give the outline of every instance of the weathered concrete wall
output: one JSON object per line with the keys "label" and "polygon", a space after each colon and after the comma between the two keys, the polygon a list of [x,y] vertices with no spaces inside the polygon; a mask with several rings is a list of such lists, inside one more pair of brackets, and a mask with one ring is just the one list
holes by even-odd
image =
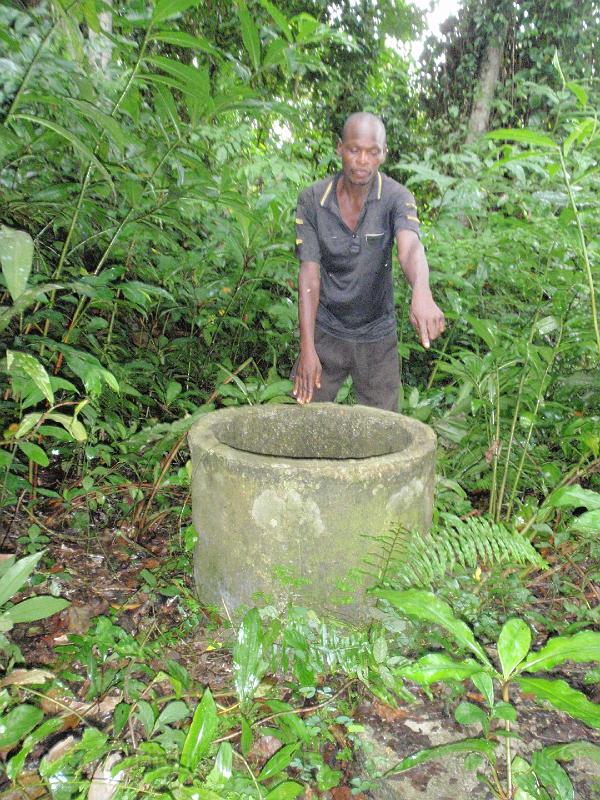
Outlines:
{"label": "weathered concrete wall", "polygon": [[373,545],[372,539],[398,521],[410,529],[426,529],[431,523],[436,438],[430,428],[417,421],[393,413],[365,407],[313,404],[307,406],[277,405],[228,409],[208,414],[193,427],[189,436],[193,468],[192,491],[193,519],[199,538],[195,553],[195,577],[200,597],[208,603],[225,604],[231,611],[241,604],[252,605],[255,592],[278,602],[288,600],[323,612],[358,620],[365,615],[367,602],[362,591],[364,560]]}

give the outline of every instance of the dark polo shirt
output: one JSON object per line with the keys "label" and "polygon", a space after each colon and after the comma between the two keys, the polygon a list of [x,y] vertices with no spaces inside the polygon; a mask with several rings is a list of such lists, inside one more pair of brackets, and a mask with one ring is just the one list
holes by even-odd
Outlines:
{"label": "dark polo shirt", "polygon": [[296,250],[299,260],[320,263],[320,296],[316,322],[319,328],[337,338],[354,341],[376,341],[396,332],[392,270],[392,249],[397,231],[405,229],[420,233],[414,197],[406,188],[389,177],[378,172],[364,206],[355,231],[350,230],[343,221],[338,204],[336,188],[341,174],[317,182],[300,194],[296,216]]}

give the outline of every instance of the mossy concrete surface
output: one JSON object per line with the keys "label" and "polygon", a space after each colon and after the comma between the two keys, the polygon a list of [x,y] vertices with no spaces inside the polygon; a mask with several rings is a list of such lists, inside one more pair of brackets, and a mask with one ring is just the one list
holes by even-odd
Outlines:
{"label": "mossy concrete surface", "polygon": [[324,613],[359,620],[366,617],[368,602],[364,594],[366,558],[374,549],[374,539],[398,522],[408,529],[427,529],[431,522],[435,456],[435,436],[432,430],[418,421],[379,409],[325,403],[306,406],[278,405],[226,409],[206,415],[192,427],[189,436],[193,468],[192,489],[193,521],[199,537],[195,552],[195,576],[199,597],[210,604],[226,605],[229,610],[252,604],[257,593],[279,604],[290,601]]}

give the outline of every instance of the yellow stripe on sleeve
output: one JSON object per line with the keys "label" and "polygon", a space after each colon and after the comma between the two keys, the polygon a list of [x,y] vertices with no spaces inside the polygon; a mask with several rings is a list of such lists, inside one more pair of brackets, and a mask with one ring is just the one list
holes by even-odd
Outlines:
{"label": "yellow stripe on sleeve", "polygon": [[296,245],[299,245],[303,243],[303,239],[299,238],[297,238],[296,241]]}

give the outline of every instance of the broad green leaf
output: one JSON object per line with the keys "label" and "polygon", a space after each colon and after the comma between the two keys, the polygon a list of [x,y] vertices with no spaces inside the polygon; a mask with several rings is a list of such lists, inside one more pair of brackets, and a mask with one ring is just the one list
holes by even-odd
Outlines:
{"label": "broad green leaf", "polygon": [[71,434],[76,441],[82,442],[87,439],[87,433],[81,422],[73,417],[61,413],[53,412],[47,414],[45,418],[59,423]]}
{"label": "broad green leaf", "polygon": [[577,757],[584,757],[596,762],[600,766],[600,746],[587,741],[578,741],[569,743],[552,745],[544,748],[552,758],[562,761],[570,761]]}
{"label": "broad green leaf", "polygon": [[477,738],[470,738],[451,743],[437,746],[419,751],[404,759],[390,769],[386,771],[385,776],[399,774],[419,765],[451,755],[463,753],[479,753],[486,757],[491,764],[495,763],[495,744],[486,740]]}
{"label": "broad green leaf", "polygon": [[446,654],[442,653],[431,653],[424,656],[414,663],[400,669],[399,676],[426,686],[439,681],[452,680],[461,681],[481,671],[481,667],[479,663],[472,660],[456,661]]}
{"label": "broad green leaf", "polygon": [[155,713],[150,703],[145,700],[138,700],[135,715],[143,727],[146,737],[150,737],[154,728],[155,722]]}
{"label": "broad green leaf", "polygon": [[600,729],[600,706],[589,701],[584,694],[572,688],[569,684],[562,680],[553,680],[541,678],[532,678],[518,677],[516,680],[522,691],[533,694],[538,700],[547,701],[556,708],[567,713],[571,716],[584,722],[593,728]]}
{"label": "broad green leaf", "polygon": [[100,130],[107,134],[108,138],[121,148],[136,141],[132,135],[126,132],[115,118],[103,112],[90,102],[63,95],[55,95],[32,93],[27,93],[23,98],[23,102],[32,102],[51,106],[61,110],[66,106],[71,106],[95,124]]}
{"label": "broad green leaf", "polygon": [[483,339],[491,351],[496,346],[498,338],[498,327],[494,321],[487,319],[479,319],[470,315],[465,315],[465,317],[477,335]]}
{"label": "broad green leaf", "polygon": [[573,786],[569,777],[565,770],[549,754],[547,750],[544,749],[533,753],[531,764],[534,771],[539,780],[545,788],[553,790],[550,796],[555,796],[561,800],[574,800],[575,795]]}
{"label": "broad green leaf", "polygon": [[46,618],[63,610],[71,604],[68,600],[47,595],[41,595],[24,600],[6,611],[14,624],[30,622]]}
{"label": "broad green leaf", "polygon": [[245,717],[242,717],[241,726],[241,737],[240,744],[242,755],[246,756],[250,751],[252,747],[253,737],[252,727]]}
{"label": "broad green leaf", "polygon": [[584,507],[589,510],[593,510],[600,509],[600,493],[590,490],[582,488],[578,483],[573,485],[561,487],[551,494],[545,503],[552,508],[571,507]]}
{"label": "broad green leaf", "polygon": [[267,793],[265,800],[293,800],[304,791],[305,786],[293,781],[283,781],[276,786]]}
{"label": "broad green leaf", "polygon": [[18,753],[10,759],[6,767],[6,775],[11,780],[15,780],[23,773],[25,760],[29,754],[38,743],[51,736],[62,729],[64,725],[64,719],[60,717],[55,717],[46,720],[38,727],[26,736]]}
{"label": "broad green leaf", "polygon": [[159,729],[160,727],[169,725],[174,722],[182,720],[189,716],[190,711],[187,705],[181,701],[172,701],[165,706],[158,718],[155,725],[155,729]]}
{"label": "broad green leaf", "polygon": [[24,416],[19,425],[14,435],[16,439],[22,438],[35,428],[35,427],[42,418],[43,414],[39,412],[34,412]]}
{"label": "broad green leaf", "polygon": [[517,721],[517,713],[515,707],[508,702],[500,701],[494,707],[492,711],[492,717],[495,719],[500,719],[515,722]]}
{"label": "broad green leaf", "polygon": [[165,399],[167,404],[168,405],[174,401],[176,397],[180,394],[182,390],[182,386],[179,382],[175,381],[170,381],[167,386],[165,395]]}
{"label": "broad green leaf", "polygon": [[204,692],[202,699],[196,709],[182,750],[181,761],[182,765],[193,771],[209,749],[215,737],[218,723],[216,706],[209,688],[207,687]]}
{"label": "broad green leaf", "polygon": [[233,766],[233,750],[229,742],[223,742],[219,748],[213,769],[207,776],[207,783],[214,788],[221,789],[227,782],[231,778]]}
{"label": "broad green leaf", "polygon": [[588,95],[584,87],[577,83],[573,82],[567,82],[564,86],[568,89],[573,93],[582,107],[586,106],[588,102]]}
{"label": "broad green leaf", "polygon": [[0,560],[0,579],[4,577],[4,576],[8,571],[14,564],[16,559],[15,555],[12,555],[4,559]]}
{"label": "broad green leaf", "polygon": [[154,13],[152,19],[153,24],[160,22],[182,13],[191,7],[199,4],[200,0],[158,0],[155,6]]}
{"label": "broad green leaf", "polygon": [[29,459],[40,466],[45,467],[49,465],[49,458],[43,449],[38,445],[32,442],[19,442],[19,448],[26,456]]}
{"label": "broad green leaf", "polygon": [[478,706],[470,702],[462,701],[457,707],[454,714],[456,721],[460,724],[468,725],[475,724],[479,724],[485,727],[488,723],[488,718],[485,712]]}
{"label": "broad green leaf", "polygon": [[432,622],[439,625],[449,632],[461,646],[471,651],[486,666],[490,665],[489,659],[481,646],[477,643],[471,630],[464,622],[455,616],[450,606],[432,593],[423,590],[413,589],[401,591],[382,589],[376,589],[371,593],[375,596],[387,600],[409,618],[415,620]]}
{"label": "broad green leaf", "polygon": [[211,55],[219,57],[222,55],[219,49],[212,44],[209,40],[204,37],[190,34],[180,31],[173,31],[162,30],[151,33],[150,38],[180,47],[203,51]]}
{"label": "broad green leaf", "polygon": [[6,329],[13,318],[19,314],[23,313],[26,308],[48,292],[64,288],[61,284],[41,284],[25,290],[11,306],[7,307],[0,307],[0,332]]}
{"label": "broad green leaf", "polygon": [[54,121],[49,120],[27,114],[17,113],[12,118],[24,119],[32,123],[49,129],[68,141],[79,154],[96,167],[105,178],[114,192],[114,188],[111,175],[106,168],[86,145],[81,140],[68,130]]}
{"label": "broad green leaf", "polygon": [[487,703],[490,708],[494,706],[495,699],[494,696],[494,685],[491,676],[485,672],[481,671],[471,676],[471,680],[480,693],[485,697]]}
{"label": "broad green leaf", "polygon": [[237,0],[238,9],[238,15],[240,20],[242,39],[244,45],[250,57],[250,60],[255,70],[260,69],[261,57],[260,40],[258,30],[251,16],[248,11],[245,0]]}
{"label": "broad green leaf", "polygon": [[25,292],[32,265],[34,244],[32,238],[27,232],[6,227],[0,225],[0,263],[9,293],[14,302]]}
{"label": "broad green leaf", "polygon": [[269,384],[262,389],[259,395],[259,402],[262,403],[268,402],[272,398],[288,394],[293,389],[293,383],[287,379],[282,379]]}
{"label": "broad green leaf", "polygon": [[258,776],[258,781],[264,781],[269,779],[280,773],[287,768],[293,759],[296,751],[299,746],[298,742],[286,745],[279,749],[266,763],[261,770]]}
{"label": "broad green leaf", "polygon": [[34,706],[27,704],[21,704],[7,713],[0,716],[0,749],[12,747],[16,744],[32,730],[44,717],[42,710]]}
{"label": "broad green leaf", "polygon": [[245,616],[239,630],[237,642],[234,648],[233,655],[234,685],[240,702],[244,704],[252,698],[264,673],[265,667],[262,657],[262,625],[258,609],[252,608]]}
{"label": "broad green leaf", "polygon": [[513,141],[532,145],[538,147],[556,148],[557,146],[553,139],[545,134],[526,129],[497,129],[486,134],[486,138]]}
{"label": "broad green leaf", "polygon": [[208,70],[204,67],[198,68],[179,63],[172,59],[162,56],[155,56],[145,59],[173,77],[176,81],[175,87],[180,91],[190,95],[193,99],[199,102],[203,110],[210,101],[210,80]]}
{"label": "broad green leaf", "polygon": [[54,397],[50,378],[45,368],[39,363],[35,357],[28,353],[7,350],[6,357],[7,372],[12,375],[21,373],[29,377],[40,390],[50,405],[54,403]]}
{"label": "broad green leaf", "polygon": [[498,650],[498,654],[502,668],[503,676],[506,679],[514,672],[516,668],[524,659],[529,651],[531,643],[531,632],[529,627],[523,620],[516,618],[507,620],[500,633],[497,646]]}
{"label": "broad green leaf", "polygon": [[572,661],[576,663],[600,662],[600,633],[589,630],[583,630],[571,636],[561,636],[550,639],[543,648],[529,656],[521,666],[518,672],[535,672],[539,670],[548,670],[565,661]]}
{"label": "broad green leaf", "polygon": [[577,531],[590,534],[596,534],[600,529],[600,509],[586,512],[578,516],[573,518],[569,526],[569,530]]}
{"label": "broad green leaf", "polygon": [[269,13],[273,20],[289,42],[293,42],[293,34],[287,18],[270,0],[259,0],[262,7]]}
{"label": "broad green leaf", "polygon": [[43,551],[22,558],[14,563],[2,578],[0,586],[0,608],[18,592],[22,588],[42,557]]}

